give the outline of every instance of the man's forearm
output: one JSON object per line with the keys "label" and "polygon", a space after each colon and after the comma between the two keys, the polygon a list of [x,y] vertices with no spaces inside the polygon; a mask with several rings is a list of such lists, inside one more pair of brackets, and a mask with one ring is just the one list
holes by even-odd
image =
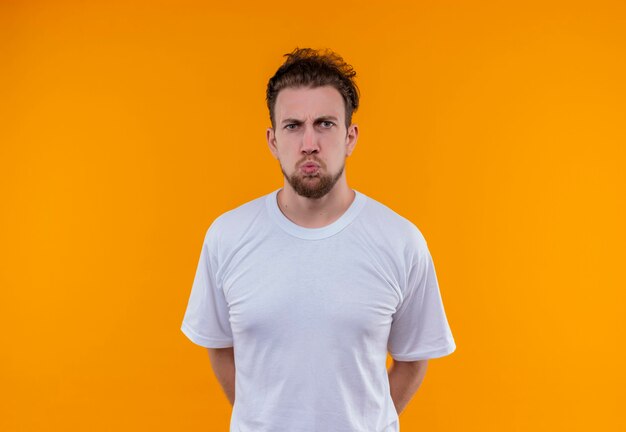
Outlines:
{"label": "man's forearm", "polygon": [[231,405],[234,405],[235,395],[235,373],[234,352],[233,348],[222,348],[218,349],[208,349],[210,359],[213,370],[216,377],[223,389]]}
{"label": "man's forearm", "polygon": [[419,360],[421,361],[407,362],[394,361],[388,372],[391,396],[399,416],[420,386],[424,378],[427,367],[427,360]]}

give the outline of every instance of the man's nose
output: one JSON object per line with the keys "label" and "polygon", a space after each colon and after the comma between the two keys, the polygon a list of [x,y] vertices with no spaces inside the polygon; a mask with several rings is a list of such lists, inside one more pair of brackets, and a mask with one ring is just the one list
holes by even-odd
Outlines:
{"label": "man's nose", "polygon": [[306,127],[303,134],[302,140],[301,151],[308,154],[310,153],[319,151],[318,138],[315,131],[313,127]]}

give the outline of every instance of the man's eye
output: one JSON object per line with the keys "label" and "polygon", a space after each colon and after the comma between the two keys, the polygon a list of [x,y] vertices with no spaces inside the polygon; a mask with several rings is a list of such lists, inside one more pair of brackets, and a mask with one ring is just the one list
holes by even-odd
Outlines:
{"label": "man's eye", "polygon": [[289,124],[285,126],[285,129],[291,130],[295,129],[296,126],[297,128],[297,125],[295,124]]}
{"label": "man's eye", "polygon": [[329,121],[324,121],[321,123],[324,128],[329,128],[333,126],[334,124],[333,122]]}

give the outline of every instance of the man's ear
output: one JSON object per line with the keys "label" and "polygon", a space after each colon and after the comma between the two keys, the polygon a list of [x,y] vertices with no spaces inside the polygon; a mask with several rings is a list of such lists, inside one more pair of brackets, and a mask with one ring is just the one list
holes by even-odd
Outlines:
{"label": "man's ear", "polygon": [[278,159],[278,151],[276,145],[276,139],[275,132],[270,126],[266,131],[266,138],[270,151],[275,159]]}
{"label": "man's ear", "polygon": [[356,124],[351,124],[347,131],[346,140],[346,156],[350,156],[353,151],[357,141],[358,135],[358,125]]}

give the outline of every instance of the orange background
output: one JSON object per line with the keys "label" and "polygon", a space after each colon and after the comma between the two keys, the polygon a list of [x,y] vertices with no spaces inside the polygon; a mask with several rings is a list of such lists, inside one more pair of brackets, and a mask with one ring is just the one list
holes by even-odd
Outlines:
{"label": "orange background", "polygon": [[451,356],[431,361],[424,383],[400,419],[403,431],[626,431],[624,415],[626,214],[626,3],[618,1],[571,2],[438,1],[370,3],[349,1],[339,3],[154,1],[5,1],[0,2],[0,350],[0,429],[4,431],[227,430],[231,408],[212,373],[207,353],[179,332],[206,229],[217,215],[283,185],[279,167],[267,149],[264,134],[269,122],[264,100],[265,84],[289,51],[296,47],[333,48],[355,67],[363,103],[353,120],[360,125],[359,143],[347,166],[349,184],[413,221],[425,235],[434,259],[448,317],[458,348]]}

